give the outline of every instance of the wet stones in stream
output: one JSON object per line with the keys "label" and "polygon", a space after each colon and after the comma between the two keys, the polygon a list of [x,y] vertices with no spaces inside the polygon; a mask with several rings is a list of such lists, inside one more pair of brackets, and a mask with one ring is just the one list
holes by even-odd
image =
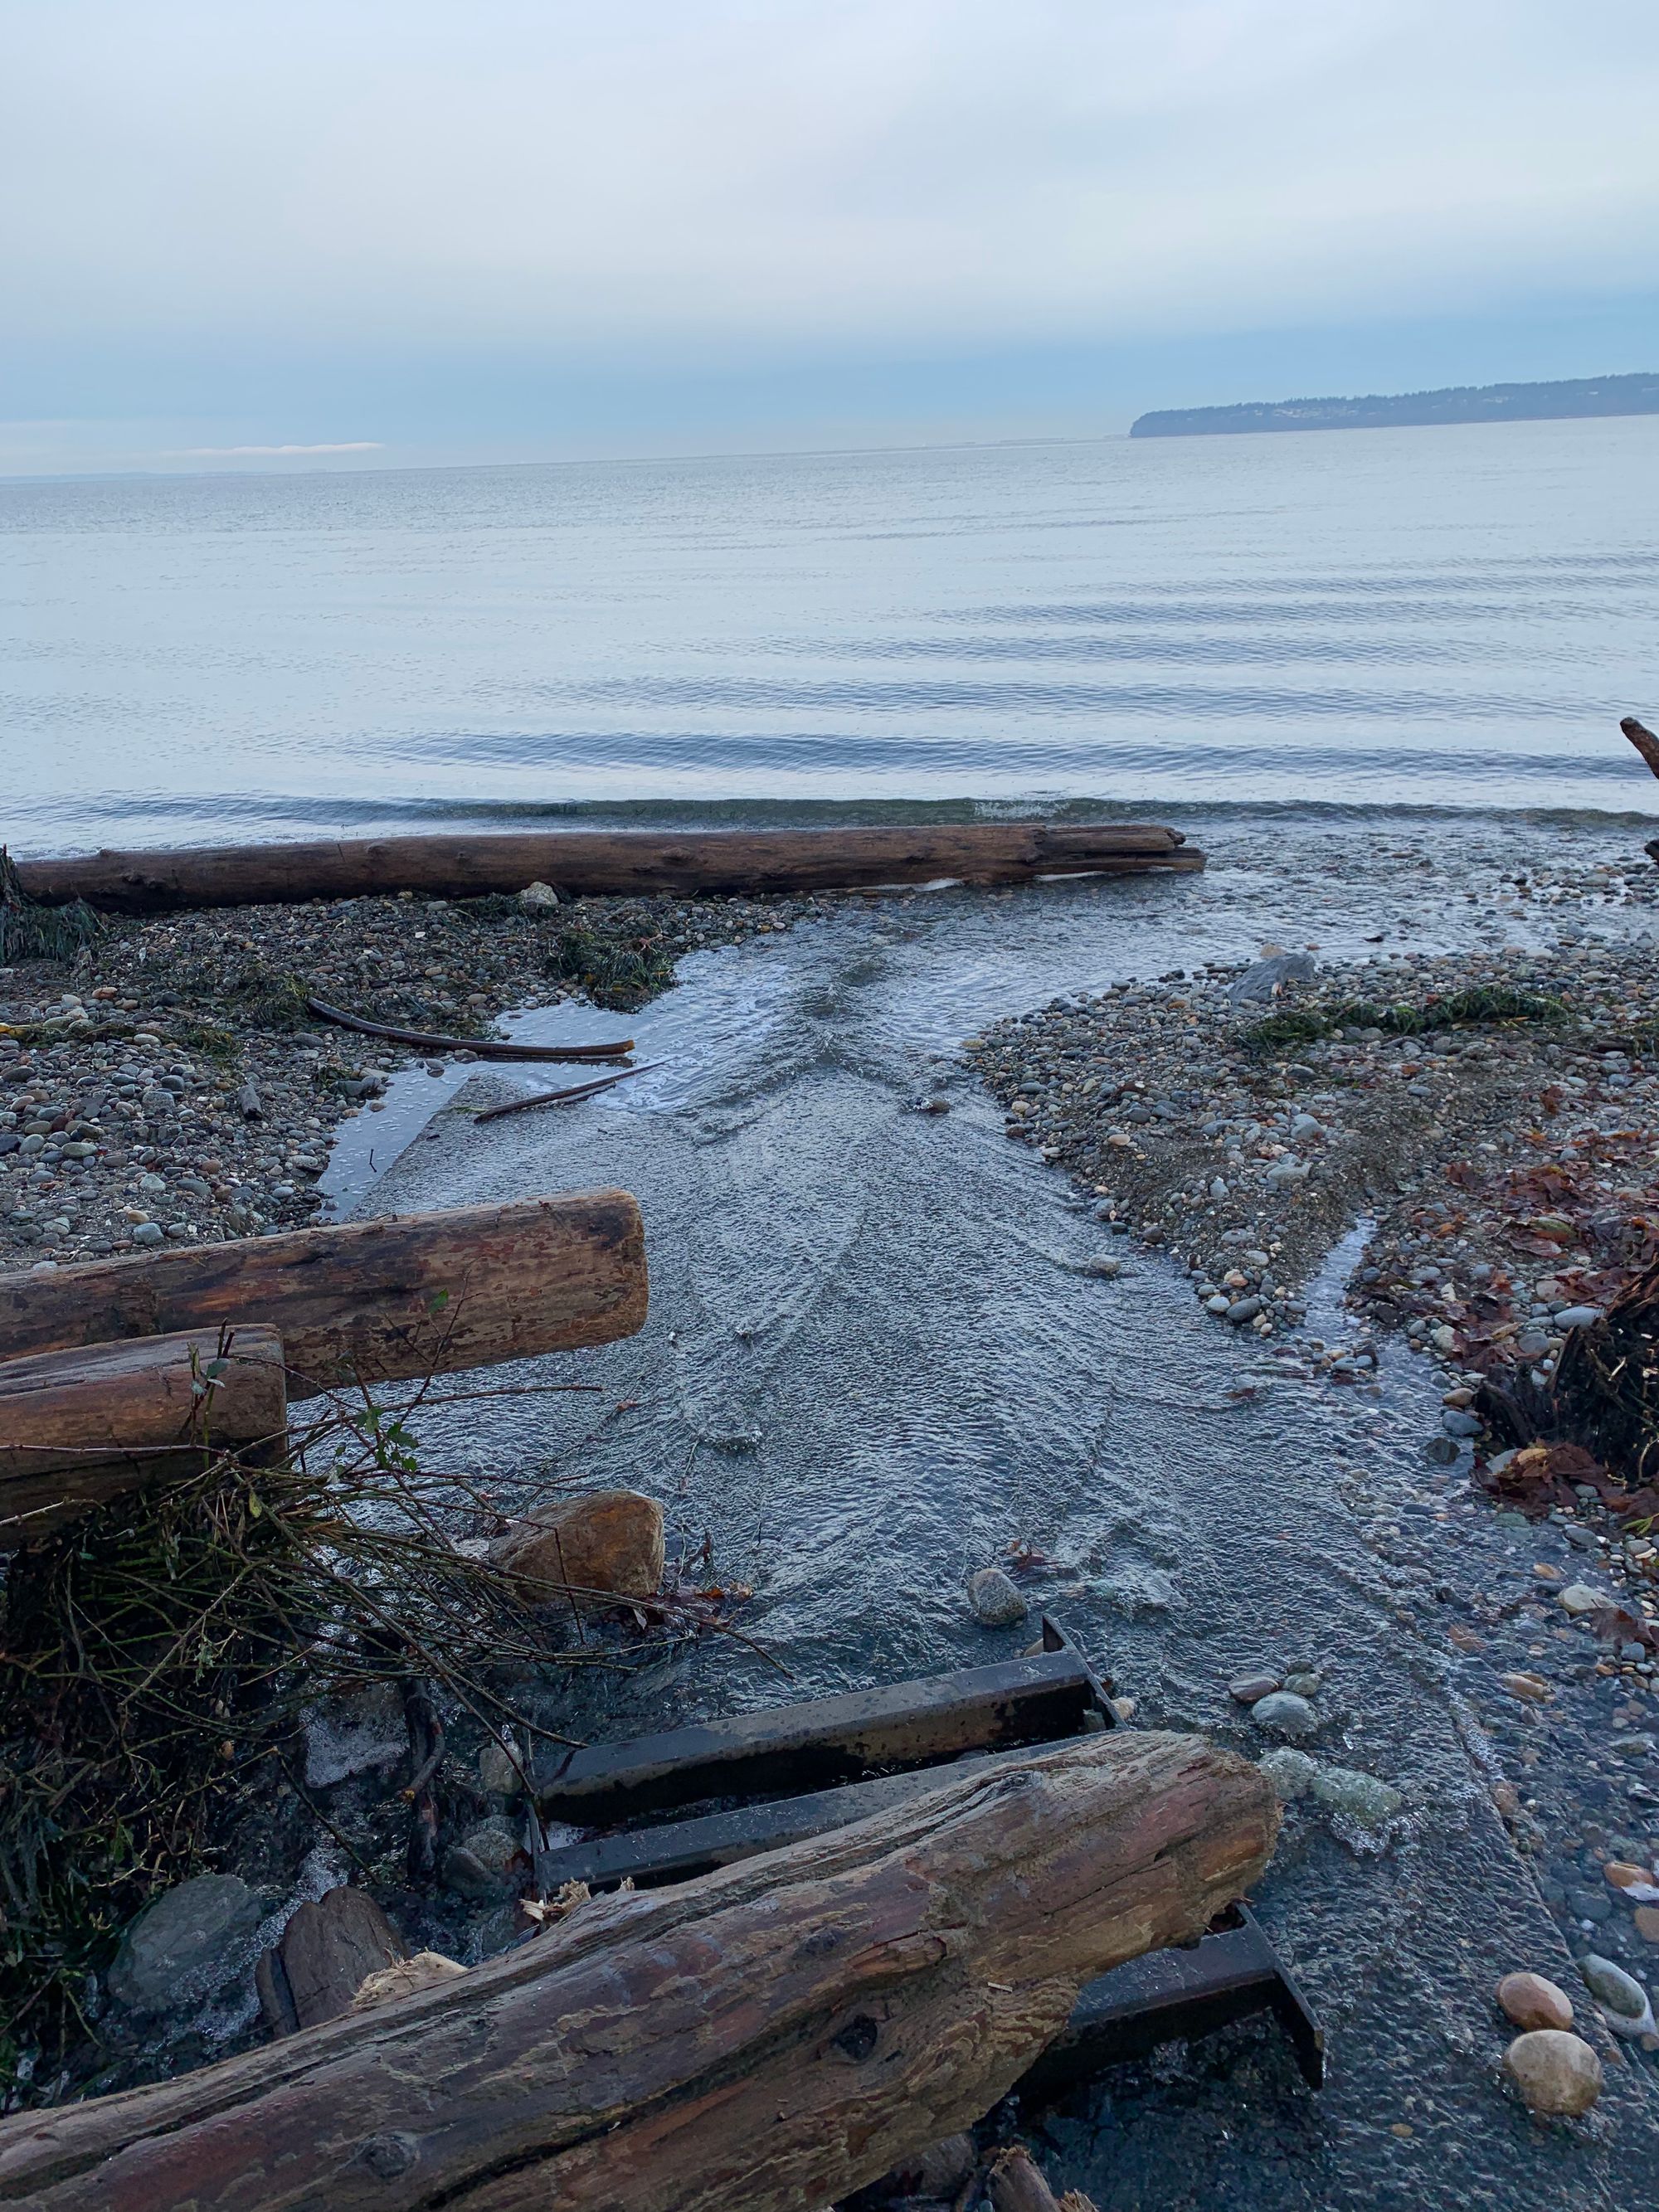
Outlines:
{"label": "wet stones in stream", "polygon": [[988,1566],[970,1575],[968,1585],[969,1603],[976,1620],[987,1627],[1004,1627],[1024,1622],[1030,1608],[1027,1599],[1002,1570]]}

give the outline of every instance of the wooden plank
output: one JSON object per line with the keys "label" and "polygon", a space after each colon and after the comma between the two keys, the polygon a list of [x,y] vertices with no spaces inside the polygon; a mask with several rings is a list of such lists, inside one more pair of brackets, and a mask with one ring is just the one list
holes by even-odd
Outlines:
{"label": "wooden plank", "polygon": [[532,1780],[543,1817],[591,1826],[719,1796],[775,1796],[861,1781],[879,1769],[923,1766],[970,1751],[1076,1735],[1097,1705],[1089,1669],[1073,1651],[1066,1650],[896,1685],[745,1714],[572,1752],[545,1751]]}
{"label": "wooden plank", "polygon": [[1191,1939],[1262,1870],[1279,1817],[1270,1784],[1249,1761],[1201,1739],[1124,1730],[1094,1735],[980,1773],[964,1772],[912,1802],[813,1841],[673,1887],[592,1900],[534,1941],[416,1996],[319,2026],[168,2082],[0,2120],[0,2204],[58,2212],[406,2212],[441,2205],[487,2212],[795,2212],[842,2198],[923,2147],[973,2124],[1012,2086],[1066,2021],[1082,1984],[1143,1951]]}
{"label": "wooden plank", "polygon": [[179,908],[303,902],[410,891],[453,898],[519,890],[533,881],[547,881],[562,894],[786,893],[950,878],[975,881],[1026,880],[1037,874],[1202,867],[1205,856],[1185,848],[1182,834],[1162,825],[1111,823],[1085,825],[1021,822],[680,834],[575,831],[436,836],[161,851],[119,851],[16,863],[20,884],[30,899],[55,904],[82,897],[100,909],[142,915]]}
{"label": "wooden plank", "polygon": [[0,1364],[0,1551],[9,1550],[156,1476],[198,1467],[210,1446],[274,1446],[285,1434],[287,1415],[283,1346],[276,1329],[252,1325],[155,1336],[9,1360]]}
{"label": "wooden plank", "polygon": [[264,1322],[279,1332],[286,1349],[290,1399],[349,1380],[398,1381],[607,1342],[637,1333],[645,1319],[649,1295],[641,1221],[633,1196],[614,1188],[384,1218],[0,1276],[0,1356],[21,1356],[133,1337]]}

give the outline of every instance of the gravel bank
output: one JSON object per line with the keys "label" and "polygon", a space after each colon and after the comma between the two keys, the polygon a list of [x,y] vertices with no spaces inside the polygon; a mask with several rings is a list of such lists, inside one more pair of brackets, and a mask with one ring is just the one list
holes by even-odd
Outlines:
{"label": "gravel bank", "polygon": [[314,1217],[331,1137],[343,1120],[376,1109],[388,1076],[424,1054],[328,1026],[304,1010],[307,994],[377,1022],[453,1036],[485,1036],[501,1012],[580,998],[625,1012],[672,983],[673,962],[685,952],[780,931],[830,903],[818,899],[586,900],[553,908],[501,898],[431,902],[404,897],[194,913],[109,924],[74,963],[38,962],[0,970],[0,1268],[59,1264],[161,1244],[216,1241],[302,1225]]}

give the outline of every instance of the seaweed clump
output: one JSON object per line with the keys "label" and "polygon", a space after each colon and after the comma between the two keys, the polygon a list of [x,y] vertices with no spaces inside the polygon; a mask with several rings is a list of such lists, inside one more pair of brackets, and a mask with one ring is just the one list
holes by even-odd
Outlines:
{"label": "seaweed clump", "polygon": [[597,1005],[617,1012],[634,1010],[673,984],[676,952],[674,940],[649,906],[631,902],[609,908],[598,916],[579,908],[576,920],[557,929],[545,954],[545,970],[556,980],[581,988]]}
{"label": "seaweed clump", "polygon": [[1419,1005],[1348,1000],[1322,1007],[1287,1007],[1239,1030],[1238,1042],[1250,1049],[1267,1050],[1319,1041],[1347,1028],[1374,1029],[1389,1035],[1412,1036],[1452,1028],[1522,1021],[1559,1023],[1566,1020],[1568,1010],[1559,999],[1507,988],[1482,986],[1432,997]]}
{"label": "seaweed clump", "polygon": [[44,905],[27,897],[7,849],[0,845],[0,965],[31,960],[72,961],[91,943],[101,927],[100,917],[86,902],[78,899],[62,905]]}

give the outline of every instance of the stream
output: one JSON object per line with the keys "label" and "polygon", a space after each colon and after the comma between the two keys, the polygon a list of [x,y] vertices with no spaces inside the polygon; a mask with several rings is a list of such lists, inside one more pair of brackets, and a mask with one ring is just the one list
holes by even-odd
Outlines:
{"label": "stream", "polygon": [[[1536,2124],[1495,2089],[1495,1982],[1523,1965],[1577,1986],[1560,1935],[1491,1803],[1492,1755],[1457,1684],[1433,1579],[1388,1571],[1364,1537],[1381,1499],[1421,1480],[1439,1408],[1432,1376],[1390,1346],[1375,1397],[1293,1378],[1201,1312],[1176,1266],[1116,1240],[1063,1176],[1003,1135],[1001,1111],[963,1073],[957,1048],[981,1023],[1116,980],[1317,939],[1322,957],[1363,957],[1386,914],[1391,949],[1477,942],[1469,873],[1514,863],[1508,836],[1412,825],[1434,879],[1354,868],[1348,829],[1304,822],[1289,866],[1283,831],[1259,823],[1201,878],[1051,882],[1009,893],[941,887],[841,908],[792,932],[684,961],[678,987],[622,1024],[657,1069],[583,1104],[475,1127],[451,1098],[505,1095],[541,1077],[466,1066],[396,1078],[385,1110],[343,1132],[326,1185],[338,1212],[400,1211],[619,1183],[640,1198],[652,1271],[652,1314],[637,1338],[548,1366],[603,1385],[605,1398],[505,1397],[422,1419],[422,1439],[535,1495],[538,1472],[643,1489],[665,1502],[672,1551],[712,1540],[715,1575],[755,1586],[739,1621],[759,1650],[718,1636],[592,1689],[564,1725],[599,1736],[1014,1656],[1036,1630],[981,1628],[964,1602],[965,1577],[1024,1541],[1053,1563],[1027,1587],[1136,1705],[1135,1723],[1202,1728],[1257,1756],[1264,1748],[1224,1686],[1245,1670],[1310,1666],[1325,1675],[1320,1756],[1380,1775],[1406,1792],[1407,1810],[1380,1842],[1295,1807],[1258,1905],[1328,2027],[1328,2086],[1310,2095],[1274,2028],[1258,2022],[1126,2069],[1028,2127],[1055,2181],[1118,2208],[1554,2205],[1630,2212],[1659,2182],[1659,2105],[1650,2064],[1611,2068],[1603,2106],[1576,2135]],[[1497,1589],[1529,1573],[1530,1543],[1477,1511],[1444,1546],[1448,1592]],[[614,1035],[618,1018],[564,1006],[523,1017],[519,1036]],[[1308,1332],[1344,1341],[1339,1295],[1352,1253],[1335,1255],[1312,1292]],[[1088,1272],[1105,1252],[1126,1260],[1115,1279]]]}

